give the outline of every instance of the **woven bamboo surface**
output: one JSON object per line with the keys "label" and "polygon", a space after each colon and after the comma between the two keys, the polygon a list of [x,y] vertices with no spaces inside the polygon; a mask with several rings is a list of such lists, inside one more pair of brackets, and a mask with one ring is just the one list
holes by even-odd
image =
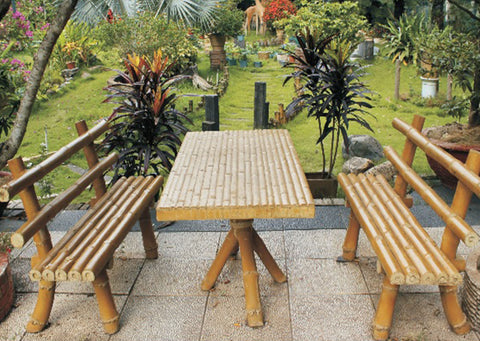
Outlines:
{"label": "woven bamboo surface", "polygon": [[296,217],[313,218],[315,213],[314,202],[292,141],[287,130],[254,130],[250,131],[227,131],[191,132],[186,135],[157,207],[157,220],[245,219],[262,218],[281,218]]}

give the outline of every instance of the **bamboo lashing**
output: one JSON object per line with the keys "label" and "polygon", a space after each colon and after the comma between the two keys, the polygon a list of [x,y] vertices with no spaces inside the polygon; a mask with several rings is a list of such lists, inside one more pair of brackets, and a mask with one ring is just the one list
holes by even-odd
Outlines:
{"label": "bamboo lashing", "polygon": [[105,132],[108,128],[108,121],[102,121],[83,135],[60,149],[54,154],[22,175],[21,177],[17,178],[0,188],[0,202],[7,202],[14,196],[19,193],[22,189],[32,185],[65,161],[72,155],[95,140],[99,136]]}
{"label": "bamboo lashing", "polygon": [[108,156],[94,167],[84,174],[70,187],[45,206],[34,219],[28,221],[24,224],[12,235],[11,240],[13,246],[20,249],[33,235],[59,212],[65,208],[74,199],[89,185],[91,184],[94,179],[103,176],[103,172],[112,166],[118,159],[118,154],[114,153]]}
{"label": "bamboo lashing", "polygon": [[118,199],[101,219],[94,224],[89,224],[85,230],[86,235],[81,239],[76,240],[77,244],[73,250],[65,250],[61,258],[62,262],[59,258],[54,264],[52,261],[50,269],[55,271],[55,279],[58,281],[63,281],[68,279],[68,275],[67,273],[73,265],[77,259],[84,251],[96,238],[109,223],[109,221],[119,213],[121,209],[131,204],[136,199],[131,195],[137,188],[137,187],[142,185],[142,178],[139,177],[134,179],[127,179],[127,183],[129,184]]}
{"label": "bamboo lashing", "polygon": [[[125,178],[121,178],[111,188],[94,207],[87,211],[87,213],[72,227],[69,230],[55,245],[50,251],[45,259],[33,267],[32,268],[29,273],[29,276],[32,281],[39,281],[42,277],[42,272],[45,266],[52,260],[56,257],[59,252],[84,225],[88,221],[95,216],[99,209],[109,202],[117,191],[125,181]],[[52,281],[54,280],[54,277],[50,277]]]}
{"label": "bamboo lashing", "polygon": [[338,180],[345,192],[348,201],[350,202],[351,208],[360,224],[364,230],[384,268],[384,269],[392,284],[405,284],[405,276],[398,262],[392,254],[380,232],[375,227],[375,225],[366,208],[357,194],[353,185],[347,175],[340,173],[338,176]]}
{"label": "bamboo lashing", "polygon": [[469,188],[480,198],[480,179],[479,175],[465,168],[463,163],[458,160],[442,149],[436,146],[418,131],[406,123],[396,117],[392,123],[393,127],[403,133],[411,141],[424,151],[426,154],[446,168],[448,171]]}
{"label": "bamboo lashing", "polygon": [[444,221],[451,230],[468,246],[473,246],[477,244],[479,240],[479,238],[475,231],[443,201],[435,191],[423,181],[419,175],[415,173],[415,171],[406,165],[393,148],[387,146],[384,150],[387,157],[397,169],[401,175],[414,189]]}
{"label": "bamboo lashing", "polygon": [[134,205],[129,212],[124,215],[123,219],[116,228],[103,243],[98,251],[90,258],[88,263],[82,271],[82,279],[85,281],[93,281],[111,257],[116,249],[123,240],[133,224],[139,217],[142,212],[142,207],[147,207],[159,190],[163,183],[163,177],[157,177],[151,182],[146,190],[141,193]]}
{"label": "bamboo lashing", "polygon": [[114,206],[121,197],[125,197],[129,193],[128,190],[129,186],[134,182],[134,178],[132,177],[121,182],[120,187],[104,205],[99,205],[95,206],[96,212],[89,220],[85,222],[81,228],[55,256],[44,268],[42,271],[42,277],[45,279],[66,280],[67,276],[66,272],[61,272],[61,274],[57,274],[56,271],[58,267],[78,246],[88,235],[95,226],[102,224],[102,220],[104,221],[110,218],[115,213]]}
{"label": "bamboo lashing", "polygon": [[[392,188],[384,177],[379,175],[375,177],[369,174],[368,179],[372,186],[378,188],[377,192],[380,196],[381,201],[389,208],[388,212],[394,219],[396,223],[401,230],[408,238],[417,251],[427,264],[428,267],[435,277],[435,284],[456,283],[461,282],[461,276],[451,263],[439,249],[428,234],[418,222],[411,212],[404,204],[400,197]],[[428,278],[421,282],[424,284],[432,284]]]}

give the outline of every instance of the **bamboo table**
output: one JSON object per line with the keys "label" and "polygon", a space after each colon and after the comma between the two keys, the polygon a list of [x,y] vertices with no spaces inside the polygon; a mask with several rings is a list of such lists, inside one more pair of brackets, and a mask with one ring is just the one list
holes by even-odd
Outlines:
{"label": "bamboo table", "polygon": [[240,248],[244,285],[248,325],[252,327],[264,325],[258,285],[258,277],[253,250],[257,253],[276,282],[283,283],[287,279],[252,226],[254,218],[313,218],[315,213],[314,202],[291,139],[287,130],[253,130],[251,131],[225,131],[193,132],[187,133],[174,164],[156,210],[158,220],[188,220],[229,219],[231,227],[218,253],[202,283],[202,291],[211,289],[230,255]]}

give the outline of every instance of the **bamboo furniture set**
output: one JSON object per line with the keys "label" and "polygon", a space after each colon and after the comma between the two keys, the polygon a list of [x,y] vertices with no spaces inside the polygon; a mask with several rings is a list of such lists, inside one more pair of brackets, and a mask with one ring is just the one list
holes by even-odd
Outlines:
{"label": "bamboo furniture set", "polygon": [[[36,306],[29,322],[26,328],[28,332],[38,332],[44,329],[47,324],[53,303],[56,281],[77,281],[92,282],[105,332],[111,334],[119,329],[119,318],[112,295],[106,269],[111,267],[114,253],[138,219],[141,229],[146,258],[158,258],[157,245],[149,213],[149,207],[163,183],[163,177],[137,177],[121,178],[107,192],[103,175],[118,159],[118,155],[114,152],[99,162],[93,141],[109,128],[107,122],[103,121],[89,131],[84,121],[79,121],[76,126],[79,137],[30,170],[26,170],[21,157],[10,160],[8,164],[14,178],[12,182],[0,189],[0,201],[7,201],[18,193],[23,202],[28,220],[12,235],[12,244],[19,249],[33,237],[37,252],[31,259],[30,280],[40,282]],[[83,148],[89,170],[71,186],[48,204],[41,208],[33,186],[38,181]],[[93,185],[95,196],[90,203],[91,209],[53,246],[46,224],[87,188],[91,183]]]}
{"label": "bamboo furniture set", "polygon": [[[464,220],[473,193],[480,197],[480,153],[471,149],[465,165],[432,143],[420,133],[425,119],[415,115],[412,126],[398,119],[393,119],[393,126],[408,138],[401,157],[390,147],[384,147],[385,154],[399,172],[393,189],[382,175],[367,175],[339,174],[338,179],[346,195],[347,203],[351,209],[350,221],[343,246],[343,255],[340,260],[347,261],[354,260],[357,248],[359,229],[362,228],[378,258],[379,270],[385,274],[382,290],[373,324],[373,337],[377,340],[387,340],[392,322],[394,307],[398,291],[400,285],[439,285],[441,299],[446,317],[453,331],[459,334],[465,334],[470,330],[470,326],[459,304],[457,297],[457,286],[463,282],[460,272],[465,270],[465,260],[457,257],[457,249],[460,241],[471,247],[478,243],[479,238],[475,231]],[[423,180],[411,167],[417,147],[440,163],[459,180],[451,206],[444,202]],[[410,211],[412,200],[406,196],[407,185],[411,186],[446,223],[440,247],[437,246]]]}
{"label": "bamboo furniture set", "polygon": [[258,275],[254,255],[255,251],[275,281],[281,283],[286,282],[286,277],[273,258],[262,240],[253,228],[253,220],[259,218],[313,218],[315,213],[314,202],[290,136],[286,130],[254,130],[252,131],[229,131],[191,132],[187,133],[176,159],[157,207],[157,220],[185,220],[230,219],[230,229],[201,285],[202,290],[210,290],[214,285],[228,258],[240,248],[245,295],[245,303],[248,325],[252,327],[264,326],[258,281]]}

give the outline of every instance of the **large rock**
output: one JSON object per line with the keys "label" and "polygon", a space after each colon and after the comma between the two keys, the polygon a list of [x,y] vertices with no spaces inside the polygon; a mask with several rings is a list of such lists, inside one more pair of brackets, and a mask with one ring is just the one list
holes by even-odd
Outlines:
{"label": "large rock", "polygon": [[366,171],[365,174],[371,174],[375,176],[381,174],[385,177],[387,181],[391,181],[398,172],[396,168],[392,165],[390,161],[386,161],[386,162],[380,164]]}
{"label": "large rock", "polygon": [[344,163],[342,168],[342,172],[347,174],[351,173],[356,174],[363,173],[374,166],[373,162],[370,160],[366,158],[356,157],[352,157]]}
{"label": "large rock", "polygon": [[350,141],[349,151],[347,155],[346,148],[342,142],[342,154],[344,159],[349,159],[355,156],[369,159],[373,161],[378,161],[384,157],[383,149],[380,143],[376,139],[371,136],[367,135],[352,135],[348,137]]}

